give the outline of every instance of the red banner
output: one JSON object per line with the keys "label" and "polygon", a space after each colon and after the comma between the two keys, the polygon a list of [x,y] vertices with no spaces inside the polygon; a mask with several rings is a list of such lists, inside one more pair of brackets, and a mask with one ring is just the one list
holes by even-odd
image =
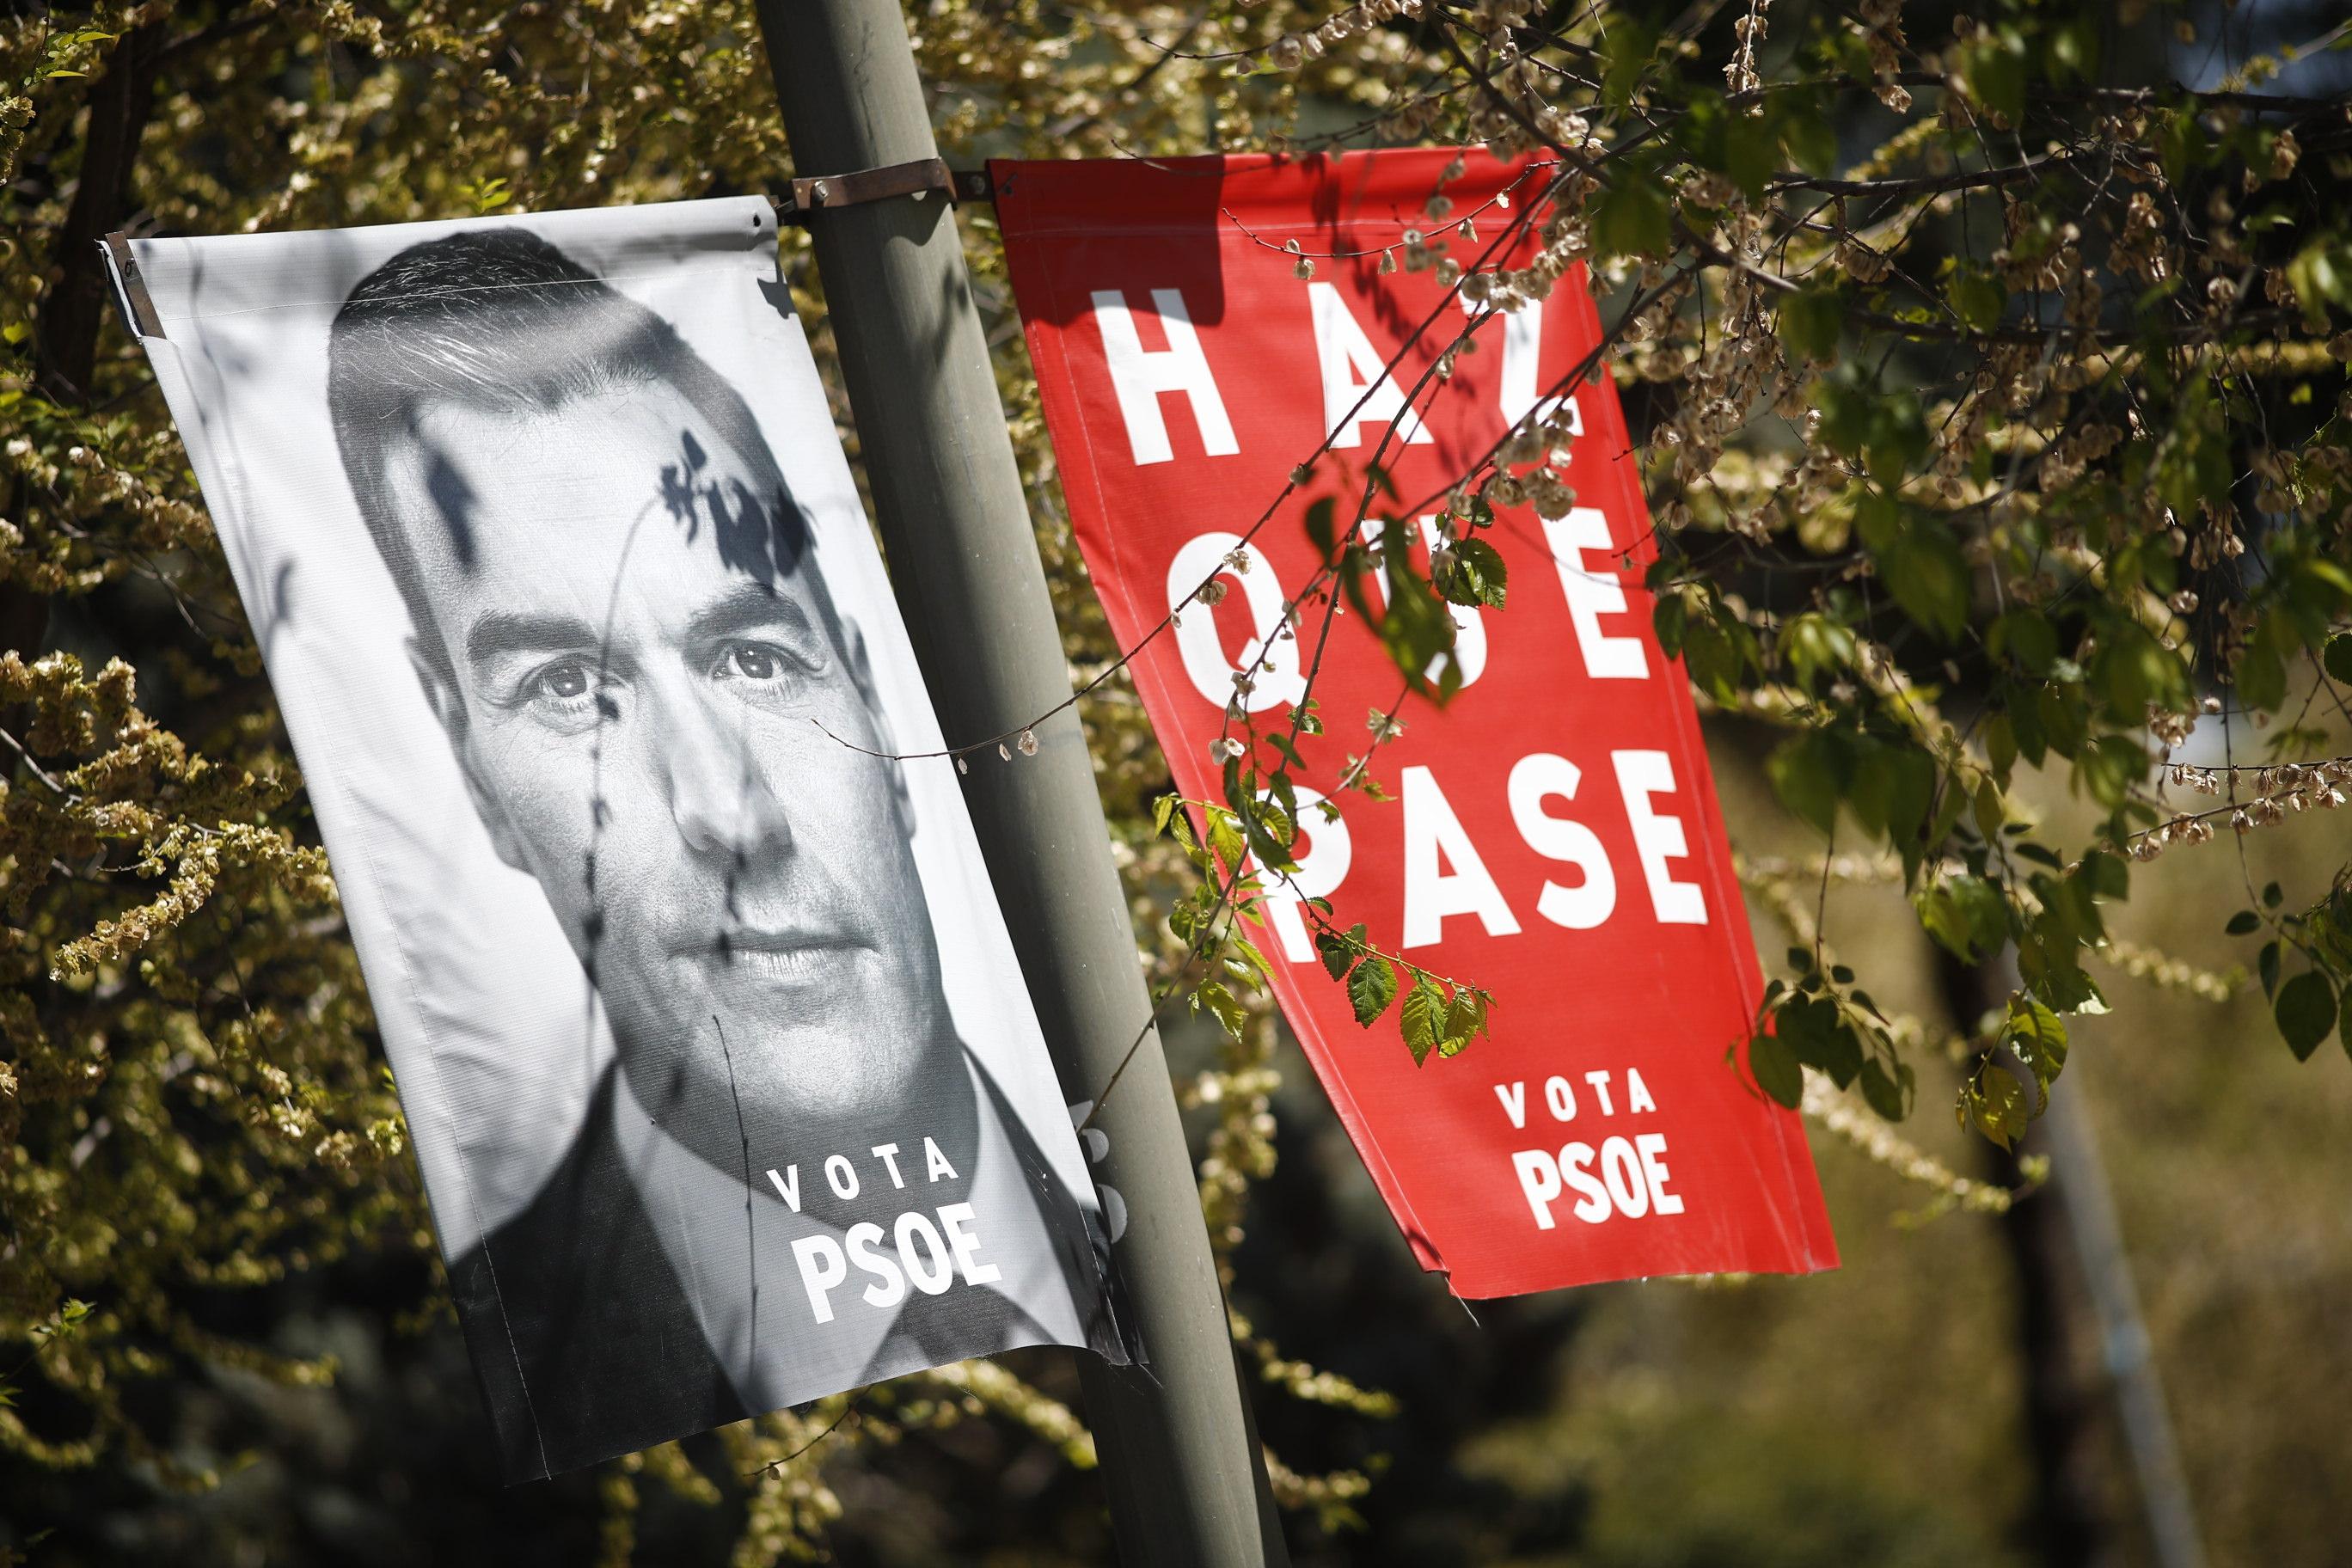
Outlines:
{"label": "red banner", "polygon": [[[1539,239],[1496,240],[1544,190],[1546,170],[1470,153],[1452,180],[1447,149],[1316,156],[992,163],[999,221],[1077,538],[1120,645],[1185,797],[1221,800],[1229,711],[1284,731],[1308,683],[1328,731],[1298,741],[1297,874],[1268,885],[1263,945],[1284,1011],[1411,1246],[1461,1297],[1490,1297],[1634,1276],[1830,1268],[1836,1254],[1799,1119],[1758,1094],[1737,1062],[1761,981],[1685,677],[1657,644],[1643,576],[1650,528],[1613,384],[1574,378],[1600,328],[1580,268],[1517,313],[1486,315],[1447,380],[1424,373],[1473,319],[1447,268],[1526,268]],[[1345,611],[1325,642],[1321,603],[1289,611],[1325,560],[1307,527],[1318,497],[1352,519],[1374,458],[1386,474],[1372,511],[1410,510],[1409,543],[1426,562],[1449,488],[1521,422],[1559,395],[1573,395],[1572,504],[1503,507],[1482,531],[1508,568],[1507,608],[1453,606],[1460,689],[1445,707],[1401,696],[1398,668],[1359,612]],[[1390,1017],[1367,1033],[1314,946],[1313,897],[1382,951],[1494,994],[1490,1032],[1455,1056],[1416,1064]],[[1381,796],[1344,787],[1352,759],[1366,755]],[[1393,711],[1404,732],[1373,750],[1368,725]]]}

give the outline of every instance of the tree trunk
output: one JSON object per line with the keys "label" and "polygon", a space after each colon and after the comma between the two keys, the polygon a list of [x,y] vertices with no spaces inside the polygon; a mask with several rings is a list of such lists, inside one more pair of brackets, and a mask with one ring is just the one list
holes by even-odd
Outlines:
{"label": "tree trunk", "polygon": [[[41,300],[35,339],[37,386],[50,400],[68,406],[88,403],[109,285],[97,249],[104,236],[120,226],[128,214],[139,146],[152,109],[153,82],[165,39],[164,24],[151,21],[120,38],[103,72],[92,81],[86,99],[88,120],[75,192],[50,261],[51,284]],[[13,580],[0,583],[0,652],[15,652],[28,662],[37,657],[47,632],[49,599]],[[9,510],[20,516],[28,499],[21,478],[10,487]]]}
{"label": "tree trunk", "polygon": [[[1999,1219],[2000,1234],[2014,1276],[2014,1334],[2020,1365],[2030,1490],[2017,1531],[2028,1559],[2044,1568],[2094,1568],[2111,1560],[2113,1546],[2097,1485],[2098,1435],[2095,1422],[2096,1394],[2076,1352],[2092,1335],[2072,1270],[2067,1218],[2054,1190],[2046,1185],[2017,1202]],[[1993,965],[1971,969],[1940,957],[1946,1004],[1964,1032],[1990,1009],[2006,1005],[2012,977]],[[1987,1179],[2013,1189],[2022,1182],[2018,1153],[1984,1142]]]}
{"label": "tree trunk", "polygon": [[121,226],[131,206],[132,182],[141,140],[152,112],[154,78],[164,43],[163,24],[147,23],[120,38],[103,72],[94,80],[86,98],[88,122],[75,192],[52,258],[54,281],[41,302],[37,339],[38,382],[45,394],[59,403],[87,402],[95,368],[97,340],[107,302],[108,283],[97,250],[105,235]]}

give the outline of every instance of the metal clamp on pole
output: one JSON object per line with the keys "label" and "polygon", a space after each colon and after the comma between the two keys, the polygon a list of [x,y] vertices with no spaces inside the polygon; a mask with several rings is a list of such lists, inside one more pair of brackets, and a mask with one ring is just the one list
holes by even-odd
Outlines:
{"label": "metal clamp on pole", "polygon": [[992,195],[985,171],[951,171],[942,158],[932,158],[840,174],[792,179],[788,194],[774,200],[779,222],[802,222],[816,209],[845,207],[898,196],[922,201],[934,192],[945,194],[951,203],[964,199],[992,200]]}
{"label": "metal clamp on pole", "polygon": [[166,335],[124,234],[119,230],[106,235],[99,245],[119,309],[134,338],[162,338]]}

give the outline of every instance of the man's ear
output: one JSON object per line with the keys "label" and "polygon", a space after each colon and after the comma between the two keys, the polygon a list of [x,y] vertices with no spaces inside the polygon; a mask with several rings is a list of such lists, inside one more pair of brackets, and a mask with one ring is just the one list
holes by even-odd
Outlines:
{"label": "man's ear", "polygon": [[426,700],[446,736],[472,805],[502,862],[527,874],[530,869],[521,856],[520,843],[496,795],[489,789],[476,761],[464,699],[444,664],[435,658],[417,636],[412,636],[406,643],[409,658]]}
{"label": "man's ear", "polygon": [[868,716],[876,737],[875,749],[892,757],[886,765],[892,787],[892,806],[903,835],[911,841],[915,831],[913,803],[906,780],[904,763],[896,760],[897,745],[888,713],[880,700],[861,629],[845,617],[842,624],[846,647],[846,662],[856,690]]}

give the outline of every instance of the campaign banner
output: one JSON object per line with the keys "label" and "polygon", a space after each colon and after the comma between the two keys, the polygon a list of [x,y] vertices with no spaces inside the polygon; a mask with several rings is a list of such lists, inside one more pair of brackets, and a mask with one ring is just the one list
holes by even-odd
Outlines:
{"label": "campaign banner", "polygon": [[[1526,268],[1542,241],[1516,219],[1544,198],[1555,165],[1445,150],[989,165],[1011,273],[1077,542],[1184,797],[1221,802],[1228,758],[1287,771],[1296,788],[1296,873],[1265,879],[1265,949],[1279,1004],[1417,1258],[1463,1297],[1484,1298],[1628,1277],[1831,1268],[1836,1254],[1800,1121],[1755,1090],[1742,1062],[1762,983],[1684,670],[1662,653],[1643,579],[1650,526],[1613,384],[1573,374],[1600,339],[1597,310],[1580,268],[1510,314],[1471,304],[1455,274]],[[1366,616],[1383,613],[1381,572],[1323,636],[1330,581],[1317,574],[1369,497],[1366,542],[1430,557],[1451,489],[1513,430],[1552,415],[1572,448],[1548,506],[1502,505],[1478,531],[1508,572],[1504,607],[1454,605],[1450,703],[1412,700]],[[1373,947],[1494,994],[1487,1034],[1419,1064],[1388,1022],[1368,1034],[1315,940],[1360,925]],[[1316,721],[1299,725],[1294,763],[1265,735],[1287,735],[1311,674]]]}
{"label": "campaign banner", "polygon": [[778,261],[772,208],[754,198],[323,232],[133,242],[119,272],[150,356],[209,505],[305,776],[420,1161],[448,1275],[509,1479],[540,1477],[899,1373],[1030,1343],[1086,1346],[1123,1363],[1104,1218]]}

